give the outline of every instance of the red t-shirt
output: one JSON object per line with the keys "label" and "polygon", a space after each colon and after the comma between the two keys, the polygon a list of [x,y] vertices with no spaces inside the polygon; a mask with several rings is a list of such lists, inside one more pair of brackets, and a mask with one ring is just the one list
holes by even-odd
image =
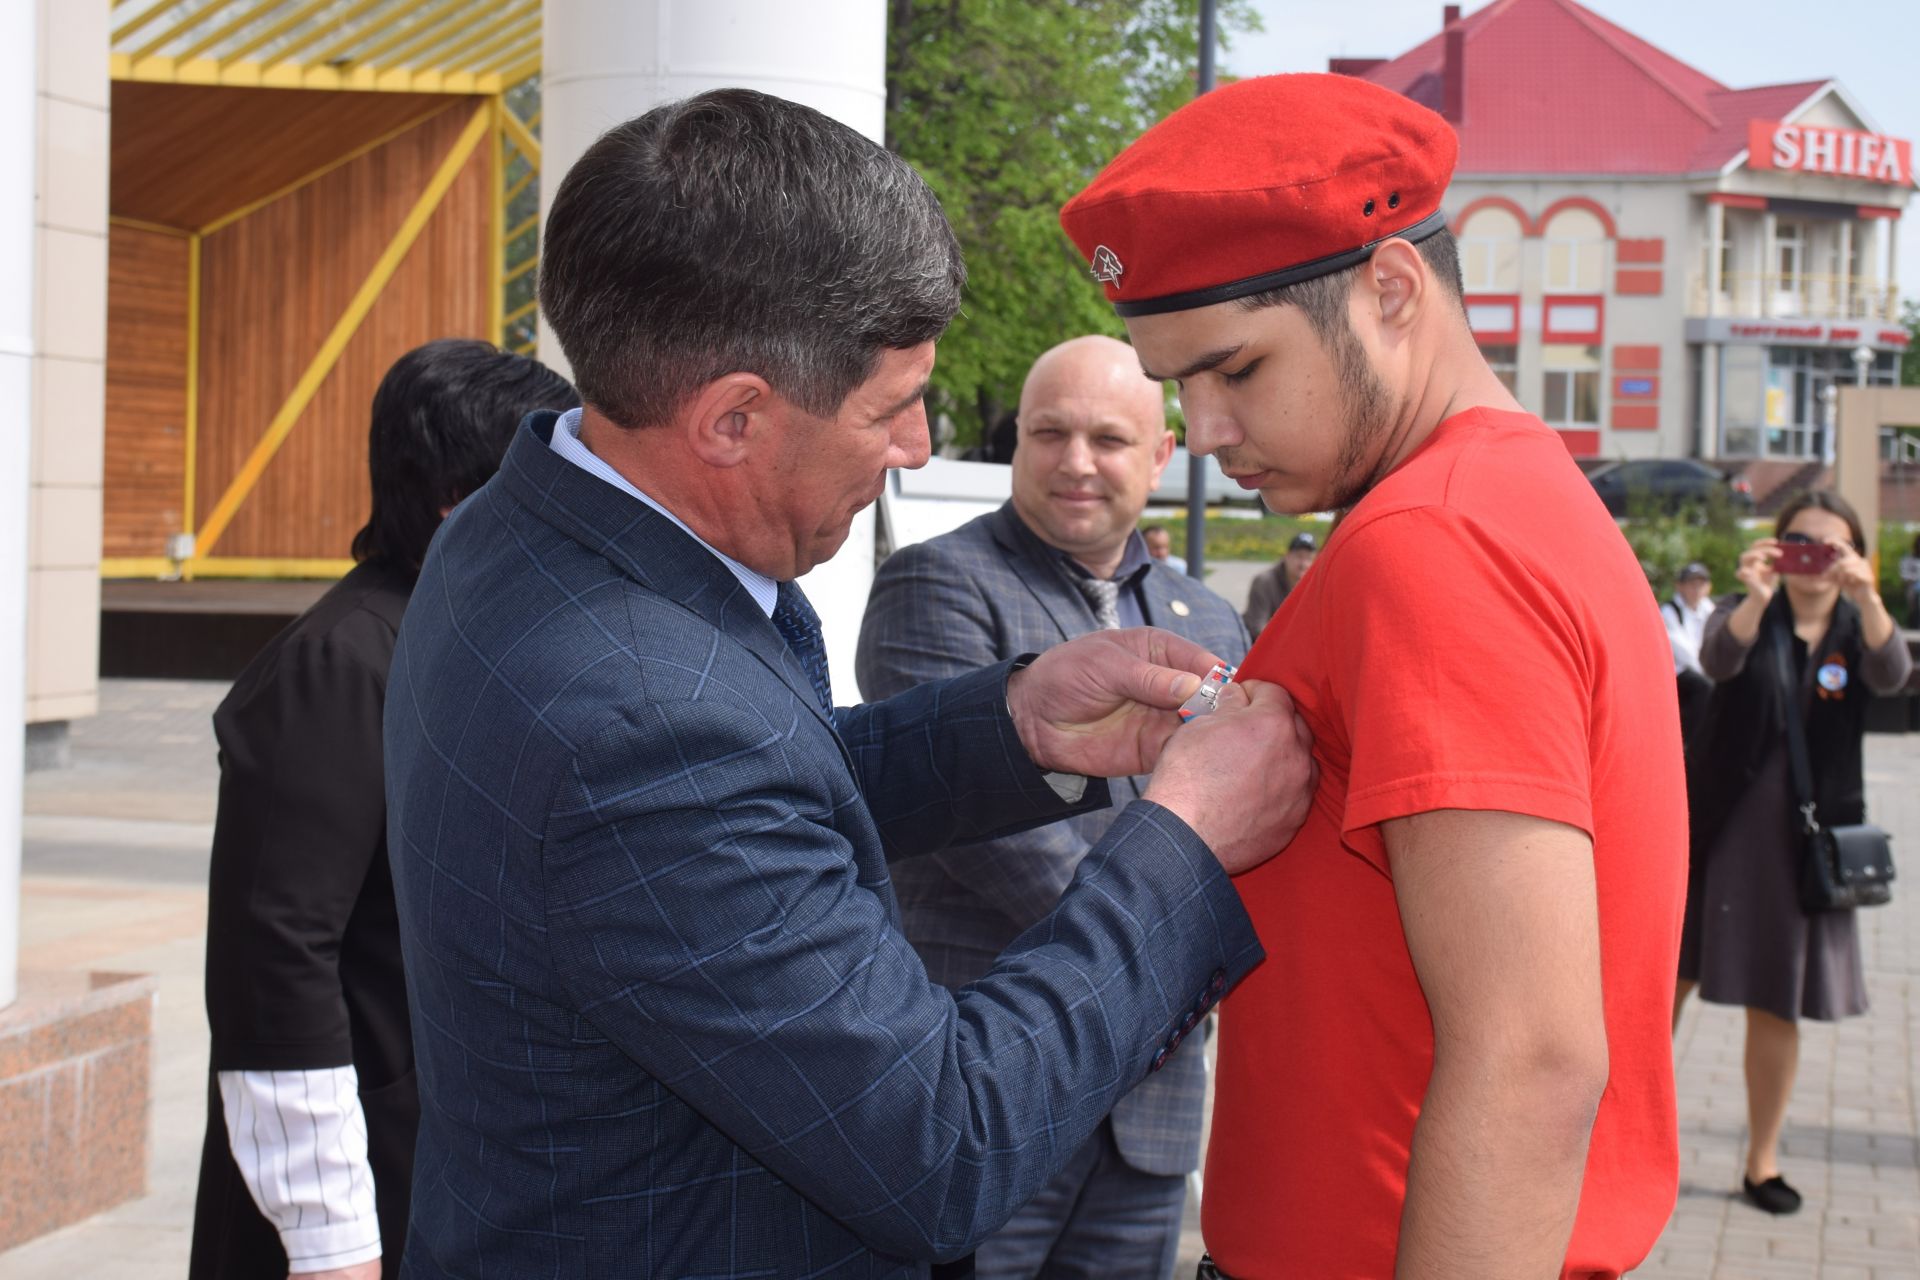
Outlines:
{"label": "red t-shirt", "polygon": [[1502,810],[1572,825],[1593,837],[1610,1076],[1595,1123],[1566,1276],[1618,1277],[1648,1254],[1677,1199],[1678,1159],[1670,1022],[1684,895],[1687,817],[1671,653],[1647,582],[1619,531],[1552,431],[1530,416],[1477,408],[1451,418],[1353,509],[1260,638],[1240,674],[1283,684],[1312,728],[1321,777],[1309,820],[1286,850],[1237,882],[1269,957],[1225,1002],[1203,1217],[1206,1245],[1223,1272],[1238,1277],[1386,1278],[1392,1276],[1412,1138],[1432,1065],[1431,1016],[1407,951],[1379,823],[1438,809]]}

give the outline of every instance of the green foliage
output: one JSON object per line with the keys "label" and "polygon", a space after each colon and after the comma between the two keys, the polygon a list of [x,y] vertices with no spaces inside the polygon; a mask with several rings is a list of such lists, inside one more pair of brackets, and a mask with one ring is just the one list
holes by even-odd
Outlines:
{"label": "green foliage", "polygon": [[[1296,533],[1303,530],[1314,533],[1321,545],[1325,544],[1330,524],[1328,520],[1264,514],[1258,518],[1224,515],[1209,511],[1205,523],[1207,560],[1209,564],[1225,561],[1244,561],[1275,562],[1285,555],[1288,543]],[[1172,554],[1185,558],[1187,545],[1187,514],[1182,510],[1173,515],[1143,519],[1140,526],[1159,525],[1169,530]]]}
{"label": "green foliage", "polygon": [[[889,0],[887,145],[916,166],[941,199],[965,253],[970,280],[962,312],[940,345],[931,409],[952,416],[962,443],[971,443],[1016,400],[1027,368],[1037,354],[1067,337],[1124,331],[1058,220],[1059,207],[1130,141],[1193,94],[1199,0],[1083,0],[1070,4],[1035,4],[1028,0]],[[1251,0],[1223,0],[1218,18],[1223,45],[1231,32],[1260,29]]]}
{"label": "green foliage", "polygon": [[1909,628],[1920,629],[1920,610],[1909,612],[1908,601],[1909,585],[1899,577],[1900,559],[1916,553],[1915,541],[1920,532],[1920,525],[1884,520],[1879,527],[1876,544],[1879,560],[1879,586],[1883,600],[1896,621]]}
{"label": "green foliage", "polygon": [[1903,302],[1901,319],[1910,340],[1901,358],[1900,369],[1900,383],[1904,386],[1920,385],[1920,300],[1908,299]]}
{"label": "green foliage", "polygon": [[1757,534],[1742,527],[1739,514],[1722,493],[1715,492],[1703,506],[1685,508],[1674,514],[1659,513],[1638,496],[1629,496],[1629,518],[1622,529],[1656,596],[1664,600],[1671,592],[1680,568],[1694,560],[1705,564],[1713,576],[1713,590],[1718,595],[1739,589],[1734,575],[1740,554]]}

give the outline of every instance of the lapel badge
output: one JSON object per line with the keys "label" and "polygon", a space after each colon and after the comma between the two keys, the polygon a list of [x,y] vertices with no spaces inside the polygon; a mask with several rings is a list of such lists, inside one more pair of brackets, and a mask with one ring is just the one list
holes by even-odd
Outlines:
{"label": "lapel badge", "polygon": [[1098,245],[1092,259],[1091,276],[1097,282],[1117,284],[1124,270],[1122,263],[1114,252],[1105,245]]}
{"label": "lapel badge", "polygon": [[1184,618],[1190,615],[1191,610],[1187,603],[1182,600],[1176,599],[1170,601],[1170,609],[1177,616]]}

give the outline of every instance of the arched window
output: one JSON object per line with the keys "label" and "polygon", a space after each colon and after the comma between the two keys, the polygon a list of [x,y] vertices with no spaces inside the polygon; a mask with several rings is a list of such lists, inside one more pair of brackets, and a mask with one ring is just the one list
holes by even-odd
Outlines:
{"label": "arched window", "polygon": [[1548,293],[1594,294],[1604,292],[1608,231],[1599,218],[1587,208],[1561,208],[1544,227],[1544,290]]}
{"label": "arched window", "polygon": [[1517,294],[1521,288],[1520,252],[1523,229],[1520,221],[1508,208],[1486,206],[1473,211],[1461,226],[1458,237],[1464,289],[1468,293]]}

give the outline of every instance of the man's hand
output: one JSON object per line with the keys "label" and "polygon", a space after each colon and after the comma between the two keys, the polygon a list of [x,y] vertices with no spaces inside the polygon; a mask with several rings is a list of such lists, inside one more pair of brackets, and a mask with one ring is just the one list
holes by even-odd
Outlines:
{"label": "man's hand", "polygon": [[1169,632],[1152,628],[1092,632],[1049,650],[1008,680],[1008,704],[1016,730],[1031,759],[1043,770],[1108,778],[1151,773],[1168,739],[1181,725],[1176,709],[1199,687],[1202,679],[1221,659],[1198,644]]}
{"label": "man's hand", "polygon": [[348,1267],[315,1272],[291,1273],[290,1280],[381,1280],[382,1272],[382,1261],[379,1257]]}
{"label": "man's hand", "polygon": [[1308,814],[1319,774],[1311,756],[1312,736],[1284,688],[1261,680],[1232,683],[1221,690],[1215,712],[1190,720],[1166,748],[1143,797],[1176,813],[1199,835],[1230,875],[1237,875],[1263,863],[1291,841]]}

